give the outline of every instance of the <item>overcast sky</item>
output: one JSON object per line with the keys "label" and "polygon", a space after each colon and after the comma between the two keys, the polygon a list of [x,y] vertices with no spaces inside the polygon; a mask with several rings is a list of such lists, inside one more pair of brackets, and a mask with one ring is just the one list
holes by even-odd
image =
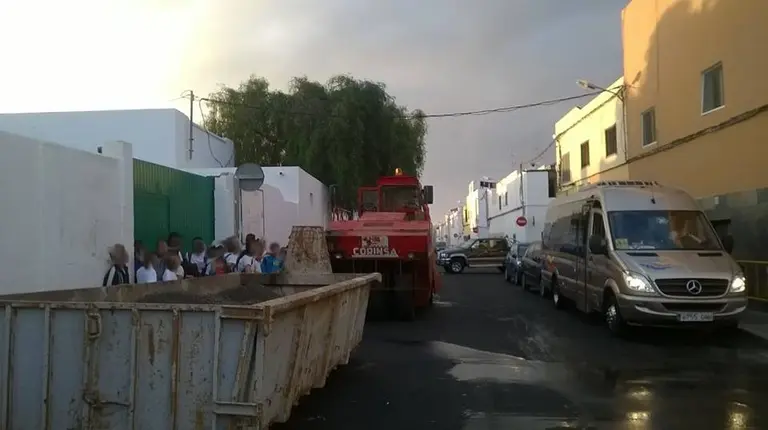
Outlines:
{"label": "overcast sky", "polygon": [[[520,104],[581,93],[575,81],[584,78],[606,87],[621,74],[620,12],[627,0],[83,0],[26,0],[0,2],[0,43],[6,63],[0,70],[0,112],[127,108],[174,106],[186,111],[183,101],[170,102],[187,88],[206,95],[220,84],[234,86],[252,74],[266,76],[275,86],[284,87],[292,76],[303,75],[322,81],[339,72],[384,82],[400,104],[434,113],[469,110]],[[468,181],[484,176],[500,179],[551,142],[554,121],[576,104],[572,103],[495,115],[430,120],[427,163],[422,181],[435,186],[435,214],[440,215],[466,195]],[[552,152],[544,161],[553,162]]]}

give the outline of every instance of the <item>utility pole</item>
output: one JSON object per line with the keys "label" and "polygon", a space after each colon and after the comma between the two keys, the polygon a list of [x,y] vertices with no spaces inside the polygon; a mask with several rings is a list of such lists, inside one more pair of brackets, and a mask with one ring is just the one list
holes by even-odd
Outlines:
{"label": "utility pole", "polygon": [[194,121],[193,123],[194,107],[195,97],[194,93],[191,89],[189,93],[190,98],[189,113],[189,147],[188,151],[189,153],[189,160],[191,160],[193,156],[194,131]]}
{"label": "utility pole", "polygon": [[526,207],[524,198],[523,171],[523,163],[521,163],[519,167],[520,179],[520,186],[519,190],[520,196],[520,202],[522,209],[522,216],[525,217],[526,213]]}

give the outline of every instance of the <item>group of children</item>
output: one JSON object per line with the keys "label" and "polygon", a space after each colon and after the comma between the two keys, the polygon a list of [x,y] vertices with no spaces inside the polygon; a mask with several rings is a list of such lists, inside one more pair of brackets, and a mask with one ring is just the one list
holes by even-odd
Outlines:
{"label": "group of children", "polygon": [[146,252],[140,243],[136,243],[135,269],[136,283],[166,282],[185,278],[217,275],[231,273],[278,273],[283,270],[286,254],[286,250],[275,243],[270,244],[268,252],[264,252],[264,242],[251,234],[247,235],[244,249],[237,237],[231,237],[220,243],[214,243],[208,248],[200,237],[193,238],[193,251],[186,254],[181,253],[181,236],[173,232],[166,241],[160,240],[154,253]]}

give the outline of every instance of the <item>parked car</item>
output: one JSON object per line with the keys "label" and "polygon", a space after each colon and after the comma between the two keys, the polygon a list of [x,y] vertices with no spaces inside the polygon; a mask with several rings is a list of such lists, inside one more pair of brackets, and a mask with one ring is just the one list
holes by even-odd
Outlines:
{"label": "parked car", "polygon": [[510,247],[505,259],[505,265],[504,277],[507,282],[513,282],[516,284],[520,284],[520,277],[521,273],[519,269],[522,261],[522,258],[526,251],[530,243],[513,242],[509,244]]}
{"label": "parked car", "polygon": [[530,244],[527,248],[521,260],[519,267],[519,279],[517,283],[522,286],[523,290],[527,290],[532,286],[538,289],[542,296],[546,296],[546,291],[540,288],[542,271],[542,243],[538,241]]}
{"label": "parked car", "polygon": [[446,249],[442,251],[438,254],[438,264],[444,268],[446,273],[453,274],[461,273],[467,267],[477,268],[494,267],[503,272],[505,268],[504,260],[509,249],[509,245],[506,239],[502,237],[491,237],[489,238],[481,238],[471,239],[465,242],[458,247]]}

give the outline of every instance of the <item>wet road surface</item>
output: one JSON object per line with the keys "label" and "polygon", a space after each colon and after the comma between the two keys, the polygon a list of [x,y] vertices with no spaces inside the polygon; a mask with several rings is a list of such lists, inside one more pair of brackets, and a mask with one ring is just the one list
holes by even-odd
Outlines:
{"label": "wet road surface", "polygon": [[335,370],[324,388],[315,390],[294,409],[291,421],[273,428],[304,430],[349,429],[371,430],[436,429],[446,430],[547,429],[729,429],[768,428],[768,342],[743,332],[723,337],[701,333],[642,330],[629,340],[613,339],[598,320],[570,311],[556,311],[550,302],[503,281],[501,274],[491,272],[444,276],[444,288],[435,307],[415,322],[369,322],[364,339],[348,365]]}

